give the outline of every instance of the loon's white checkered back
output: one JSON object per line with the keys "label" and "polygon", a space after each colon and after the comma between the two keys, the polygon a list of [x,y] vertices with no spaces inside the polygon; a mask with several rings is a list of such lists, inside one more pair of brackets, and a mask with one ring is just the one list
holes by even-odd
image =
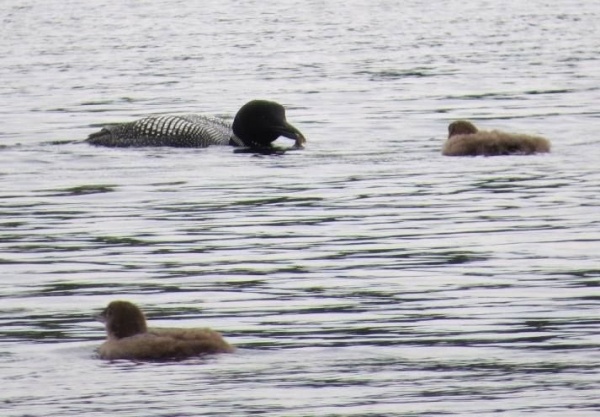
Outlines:
{"label": "loon's white checkered back", "polygon": [[87,140],[90,144],[105,146],[122,147],[164,146],[179,147],[207,147],[213,145],[226,145],[243,146],[243,142],[233,135],[231,123],[224,119],[206,115],[188,114],[186,115],[167,115],[151,116],[132,122],[113,125],[105,127],[100,131],[90,135]]}

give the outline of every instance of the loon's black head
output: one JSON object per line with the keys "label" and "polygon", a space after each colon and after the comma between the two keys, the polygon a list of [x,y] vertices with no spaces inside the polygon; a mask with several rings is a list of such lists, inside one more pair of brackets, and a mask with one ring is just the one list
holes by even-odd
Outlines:
{"label": "loon's black head", "polygon": [[305,144],[306,140],[301,132],[286,121],[285,110],[283,106],[275,102],[263,100],[253,100],[242,106],[236,115],[232,126],[234,134],[240,139],[249,147],[254,148],[265,148],[270,147],[272,142],[281,136],[296,140],[295,146],[300,148]]}
{"label": "loon's black head", "polygon": [[137,306],[129,302],[118,300],[110,303],[96,318],[105,324],[107,332],[110,337],[118,339],[133,336],[140,333],[145,333],[147,330],[145,316]]}
{"label": "loon's black head", "polygon": [[466,120],[458,120],[451,123],[448,127],[448,131],[449,133],[448,138],[457,135],[473,134],[479,132],[475,125],[470,122]]}

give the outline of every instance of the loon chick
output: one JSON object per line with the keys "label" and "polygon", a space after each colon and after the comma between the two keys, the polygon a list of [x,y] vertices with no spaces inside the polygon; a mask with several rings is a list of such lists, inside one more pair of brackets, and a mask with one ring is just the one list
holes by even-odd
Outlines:
{"label": "loon chick", "polygon": [[118,300],[110,303],[97,318],[106,324],[107,339],[98,349],[99,356],[103,359],[157,360],[180,359],[207,354],[234,352],[234,348],[226,342],[218,332],[207,328],[147,328],[145,317],[141,310],[131,302]]}
{"label": "loon chick", "polygon": [[510,155],[525,155],[550,152],[550,142],[546,139],[542,137],[523,134],[514,134],[495,130],[489,131],[479,131],[471,122],[464,120],[459,120],[451,123],[448,128],[449,134],[448,138],[443,147],[442,154],[448,156],[475,156],[480,155],[487,156]]}
{"label": "loon chick", "polygon": [[295,140],[295,148],[302,149],[306,140],[300,131],[287,122],[284,107],[276,102],[263,100],[253,100],[242,106],[236,115],[232,124],[226,120],[216,117],[195,114],[181,115],[166,115],[150,116],[136,121],[103,127],[99,132],[90,134],[86,141],[93,145],[113,147],[148,147],[152,146],[189,147],[195,147],[200,148],[212,145],[227,145],[257,149],[273,149],[272,144],[280,135]]}

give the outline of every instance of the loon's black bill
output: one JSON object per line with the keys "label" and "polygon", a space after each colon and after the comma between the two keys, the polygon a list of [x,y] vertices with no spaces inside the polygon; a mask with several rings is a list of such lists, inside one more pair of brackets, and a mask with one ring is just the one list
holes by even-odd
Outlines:
{"label": "loon's black bill", "polygon": [[286,124],[282,126],[274,129],[280,134],[285,137],[296,140],[295,141],[294,147],[299,148],[303,148],[306,142],[306,138],[304,136],[300,131],[290,124],[286,122]]}
{"label": "loon's black bill", "polygon": [[103,310],[103,311],[93,316],[95,320],[100,322],[102,323],[106,323],[107,319],[106,318],[106,309]]}

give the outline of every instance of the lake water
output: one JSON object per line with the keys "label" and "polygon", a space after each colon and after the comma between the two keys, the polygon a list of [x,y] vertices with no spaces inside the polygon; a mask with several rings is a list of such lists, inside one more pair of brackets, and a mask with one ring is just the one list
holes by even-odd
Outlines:
{"label": "lake water", "polygon": [[[584,0],[430,1],[164,1],[55,1],[7,0],[1,3],[0,72],[0,336],[1,416],[520,416],[597,416],[600,411],[600,208],[600,5]],[[289,121],[308,137],[307,150],[279,156],[236,155],[228,146],[203,149],[103,149],[77,142],[105,123],[133,120],[146,114],[199,112],[232,117],[242,104],[257,97],[284,103]],[[215,328],[239,348],[235,354],[171,363],[105,362],[94,351],[106,335],[93,316],[114,298],[139,303],[153,325]],[[553,141],[550,155],[485,158],[450,158],[439,155],[449,121],[471,118],[481,127],[539,134]]]}

